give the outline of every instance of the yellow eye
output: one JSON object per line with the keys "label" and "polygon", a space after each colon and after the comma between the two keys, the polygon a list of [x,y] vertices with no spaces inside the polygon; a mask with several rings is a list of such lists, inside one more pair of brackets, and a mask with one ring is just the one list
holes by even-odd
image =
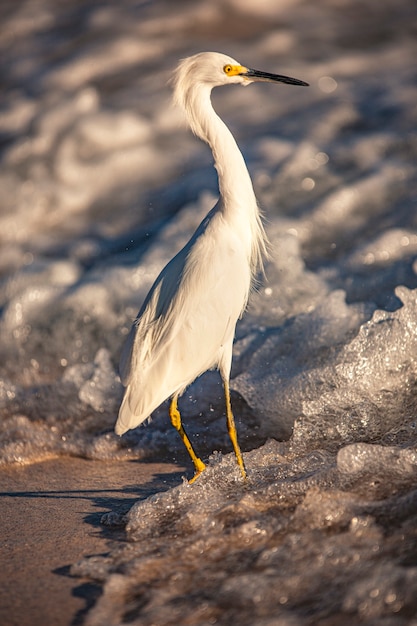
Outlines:
{"label": "yellow eye", "polygon": [[231,65],[225,65],[223,69],[226,74],[230,74],[231,73],[233,68],[232,67]]}

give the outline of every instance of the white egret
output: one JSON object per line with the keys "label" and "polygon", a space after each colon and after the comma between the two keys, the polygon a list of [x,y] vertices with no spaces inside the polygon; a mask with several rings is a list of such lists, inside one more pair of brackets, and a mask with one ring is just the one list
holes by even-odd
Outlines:
{"label": "white egret", "polygon": [[178,432],[195,466],[195,474],[191,482],[205,469],[205,464],[196,454],[182,425],[177,400],[191,382],[207,370],[218,367],[223,382],[226,405],[227,428],[241,473],[245,478],[246,472],[239,444],[230,401],[229,383],[235,327],[246,306],[251,287],[257,273],[261,270],[267,242],[251,180],[242,155],[230,131],[213,109],[210,96],[213,87],[230,84],[247,85],[254,81],[269,81],[306,86],[305,82],[285,76],[272,74],[247,68],[225,54],[209,52],[195,55],[182,61],[175,73],[174,101],[184,109],[192,131],[211,147],[218,176],[220,196],[218,202],[201,223],[189,241],[160,273],[147,296],[129,334],[121,356],[120,371],[121,379],[126,388],[115,429],[119,436],[142,423],[165,399],[171,399],[169,412],[172,424]]}

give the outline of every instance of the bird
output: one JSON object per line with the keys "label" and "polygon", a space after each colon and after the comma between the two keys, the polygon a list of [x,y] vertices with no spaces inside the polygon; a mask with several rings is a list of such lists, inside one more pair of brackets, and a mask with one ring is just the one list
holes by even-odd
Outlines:
{"label": "bird", "polygon": [[214,110],[211,101],[211,92],[214,87],[235,84],[246,86],[255,81],[273,82],[299,86],[308,86],[307,82],[286,76],[250,69],[229,56],[218,52],[202,52],[181,60],[173,76],[174,103],[182,108],[192,132],[211,148],[218,178],[219,196],[217,203],[202,221],[188,242],[161,271],[146,297],[127,338],[120,357],[120,377],[125,389],[115,428],[116,434],[121,435],[143,423],[164,401],[170,399],[169,414],[172,426],[177,430],[194,464],[194,474],[189,482],[193,483],[207,467],[195,451],[182,423],[177,400],[187,387],[206,370],[218,368],[223,384],[225,400],[227,429],[242,477],[246,479],[247,473],[239,443],[231,403],[229,386],[235,328],[238,320],[244,313],[251,290],[263,269],[264,261],[267,257],[268,243],[261,215],[245,161],[230,130]]}

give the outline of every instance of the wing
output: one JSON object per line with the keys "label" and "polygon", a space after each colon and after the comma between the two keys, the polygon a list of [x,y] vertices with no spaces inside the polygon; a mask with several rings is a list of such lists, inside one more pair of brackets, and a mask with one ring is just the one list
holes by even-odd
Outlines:
{"label": "wing", "polygon": [[164,268],[156,279],[147,296],[130,331],[122,350],[119,367],[120,375],[123,384],[127,386],[131,378],[131,373],[136,372],[139,365],[141,366],[161,349],[162,344],[180,321],[179,310],[187,303],[184,299],[184,291],[180,288],[185,272],[186,263],[196,243],[206,231],[209,224],[218,210],[217,204],[202,221],[190,240]]}
{"label": "wing", "polygon": [[123,432],[139,424],[168,397],[176,393],[180,393],[201,373],[219,364],[225,349],[230,356],[236,321],[245,305],[250,285],[250,271],[247,259],[241,254],[241,246],[235,235],[216,228],[215,215],[211,215],[209,220],[205,220],[190,241],[164,269],[155,282],[133,326],[122,355],[121,368],[122,380],[127,387],[124,400],[120,411],[116,432]]}
{"label": "wing", "polygon": [[122,382],[125,386],[129,384],[132,374],[137,372],[139,368],[146,368],[146,363],[158,353],[164,340],[169,333],[175,320],[173,313],[177,293],[184,267],[186,252],[184,247],[167,265],[162,271],[151,288],[136,319],[131,328],[121,353],[119,369]]}

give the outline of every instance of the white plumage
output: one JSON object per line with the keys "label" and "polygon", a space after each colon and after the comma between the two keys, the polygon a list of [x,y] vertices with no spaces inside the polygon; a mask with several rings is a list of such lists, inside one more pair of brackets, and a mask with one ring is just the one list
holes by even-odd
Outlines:
{"label": "white plumage", "polygon": [[256,79],[304,85],[303,81],[248,69],[226,55],[215,53],[201,53],[181,61],[175,74],[174,101],[184,109],[193,132],[211,147],[218,175],[220,196],[216,205],[203,220],[188,243],[164,268],[153,285],[132,327],[122,353],[120,368],[121,379],[126,388],[115,430],[120,435],[142,423],[166,398],[172,398],[170,416],[193,460],[197,477],[205,465],[195,454],[182,426],[176,399],[194,379],[207,370],[215,367],[219,369],[225,388],[228,429],[242,474],[246,474],[236,435],[228,387],[232,358],[232,349],[236,323],[245,309],[253,280],[261,269],[267,243],[250,177],[243,158],[231,133],[212,107],[210,95],[213,87],[233,83],[248,84]]}

